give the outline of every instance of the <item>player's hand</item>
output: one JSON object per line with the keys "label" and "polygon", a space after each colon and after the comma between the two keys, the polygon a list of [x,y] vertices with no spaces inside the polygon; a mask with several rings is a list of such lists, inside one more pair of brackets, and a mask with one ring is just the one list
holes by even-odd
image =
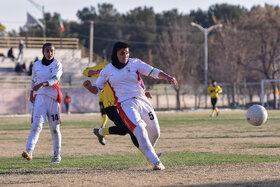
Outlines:
{"label": "player's hand", "polygon": [[34,86],[33,89],[34,91],[38,91],[40,89],[45,86],[48,86],[48,82],[44,82],[40,83]]}
{"label": "player's hand", "polygon": [[29,98],[31,103],[34,103],[35,99],[35,97],[33,91],[30,93],[30,98]]}
{"label": "player's hand", "polygon": [[87,81],[84,81],[83,86],[87,89],[88,89],[92,86],[90,81],[89,80],[85,80]]}
{"label": "player's hand", "polygon": [[102,69],[97,70],[96,71],[94,70],[89,70],[88,72],[88,76],[96,75],[100,73]]}
{"label": "player's hand", "polygon": [[150,92],[146,91],[145,94],[146,97],[152,99],[152,96]]}
{"label": "player's hand", "polygon": [[169,84],[173,84],[173,85],[177,86],[178,82],[177,84],[177,81],[175,77],[168,77],[167,80]]}

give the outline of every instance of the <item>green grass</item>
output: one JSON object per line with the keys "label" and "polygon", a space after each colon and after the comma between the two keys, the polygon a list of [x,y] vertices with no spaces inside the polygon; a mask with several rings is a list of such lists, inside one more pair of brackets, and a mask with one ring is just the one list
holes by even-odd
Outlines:
{"label": "green grass", "polygon": [[280,144],[258,144],[248,143],[245,143],[241,144],[236,144],[237,147],[246,148],[280,148]]}
{"label": "green grass", "polygon": [[[167,137],[164,139],[215,139],[238,138],[250,138],[254,139],[270,137],[280,137],[279,133],[274,133],[279,129],[280,119],[278,113],[269,114],[269,118],[266,124],[259,127],[252,126],[247,123],[244,113],[228,113],[222,114],[218,117],[209,118],[209,114],[168,113],[158,114],[158,116],[162,132],[172,131],[175,132],[182,128],[184,132],[188,132],[188,128],[192,129],[190,134],[176,138]],[[61,164],[54,164],[50,163],[51,157],[35,157],[33,161],[29,162],[20,157],[8,158],[0,158],[0,175],[15,173],[24,174],[66,173],[68,168],[93,168],[121,170],[130,169],[134,169],[138,166],[147,167],[148,172],[151,168],[142,154],[125,155],[125,156],[116,154],[115,155],[72,157],[63,157]],[[221,154],[201,152],[186,152],[188,151],[174,152],[164,152],[161,159],[167,168],[181,166],[224,164],[276,162],[280,162],[280,156],[256,155],[230,154]],[[4,137],[10,134],[22,133],[22,131],[30,130],[30,124],[26,122],[12,123],[6,124],[0,121],[0,133],[1,131],[0,143],[5,143],[5,141],[21,141],[18,138]],[[84,128],[91,132],[93,127],[100,126],[101,118],[99,119],[89,119],[78,121],[64,121],[61,128],[74,129],[79,129]],[[249,148],[279,148],[280,144],[255,144],[246,142],[243,144],[235,144],[234,147]],[[78,143],[79,139],[88,139],[88,137],[73,137],[69,136],[63,140],[77,140],[77,147],[85,145]],[[207,133],[197,137],[196,132],[200,132],[209,131],[209,129],[215,130],[215,134]],[[43,128],[48,128],[47,123]],[[27,143],[24,140],[23,146]],[[175,148],[171,144],[170,147]],[[46,140],[51,142],[51,139]]]}
{"label": "green grass", "polygon": [[[135,155],[129,155],[125,156],[117,155],[92,156],[80,157],[64,157],[60,164],[56,164],[50,163],[51,157],[41,157],[35,158],[31,161],[27,161],[22,158],[2,158],[0,161],[0,175],[7,174],[16,173],[23,174],[27,174],[31,173],[35,174],[50,173],[48,172],[56,173],[58,172],[63,173],[67,172],[67,168],[94,168],[107,169],[122,170],[127,169],[134,168],[138,166],[148,166],[147,162],[142,154]],[[183,151],[185,152],[173,152],[165,153],[161,158],[162,162],[168,167],[183,166],[223,164],[252,163],[275,162],[280,162],[280,156],[247,155],[235,154],[219,154],[200,152],[201,153],[189,152]],[[55,169],[56,168],[60,168],[60,170],[48,170],[51,169]],[[150,171],[150,166],[146,168]]]}

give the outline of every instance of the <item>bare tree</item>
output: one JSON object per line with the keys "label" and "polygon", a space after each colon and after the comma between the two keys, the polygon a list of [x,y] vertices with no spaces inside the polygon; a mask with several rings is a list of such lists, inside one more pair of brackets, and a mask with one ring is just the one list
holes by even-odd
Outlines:
{"label": "bare tree", "polygon": [[[259,6],[251,10],[243,19],[241,23],[243,28],[247,30],[250,36],[247,39],[248,48],[249,50],[247,56],[246,62],[240,62],[243,66],[250,69],[250,70],[258,72],[263,75],[263,78],[268,79],[280,79],[280,11],[279,7],[269,6],[271,5],[266,5],[264,8]],[[274,103],[276,103],[276,97],[274,93]],[[275,88],[274,84],[272,86],[275,94]]]}
{"label": "bare tree", "polygon": [[174,86],[176,93],[176,108],[179,109],[181,108],[180,99],[180,92],[182,85],[194,78],[191,76],[195,72],[197,64],[191,60],[190,54],[190,50],[188,44],[187,33],[187,29],[183,30],[173,29],[175,30],[164,31],[159,38],[159,42],[160,46],[156,48],[157,56],[166,72],[172,75],[176,78],[178,82],[178,86]]}
{"label": "bare tree", "polygon": [[245,45],[246,43],[243,39],[247,37],[241,33],[236,31],[232,25],[228,25],[217,34],[211,35],[210,41],[211,47],[211,62],[210,67],[211,77],[217,80],[221,80],[224,82],[228,82],[232,84],[233,93],[231,94],[233,107],[239,100],[239,98],[236,99],[235,96],[239,96],[240,91],[239,88],[239,84],[244,78],[246,72],[242,66],[240,66],[240,63],[244,63],[247,52],[246,53],[247,49]]}

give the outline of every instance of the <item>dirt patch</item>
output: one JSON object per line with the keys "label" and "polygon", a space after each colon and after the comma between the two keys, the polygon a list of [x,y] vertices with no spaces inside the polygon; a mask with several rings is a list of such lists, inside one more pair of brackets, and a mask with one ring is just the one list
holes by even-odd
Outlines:
{"label": "dirt patch", "polygon": [[155,172],[151,171],[147,168],[138,168],[121,171],[100,170],[95,168],[89,169],[81,168],[83,169],[67,169],[67,173],[59,174],[53,174],[35,175],[31,174],[23,175],[18,175],[14,174],[5,176],[0,176],[0,185],[7,186],[36,186],[40,185],[45,186],[111,186],[279,186],[280,182],[279,178],[280,172],[280,163],[270,163],[268,164],[256,164],[258,165],[249,164],[231,165],[227,164],[223,165],[201,166],[175,167],[167,169],[163,171]]}

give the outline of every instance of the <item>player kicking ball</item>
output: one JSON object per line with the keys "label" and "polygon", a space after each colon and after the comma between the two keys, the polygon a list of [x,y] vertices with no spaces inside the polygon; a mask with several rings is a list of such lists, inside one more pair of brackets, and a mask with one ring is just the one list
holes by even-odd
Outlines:
{"label": "player kicking ball", "polygon": [[109,64],[101,71],[96,83],[93,86],[89,80],[87,80],[83,83],[84,87],[94,94],[98,94],[106,86],[107,82],[113,90],[118,111],[125,124],[136,137],[140,147],[149,162],[153,164],[153,170],[163,170],[166,169],[155,152],[154,147],[160,135],[160,129],[157,117],[153,108],[146,96],[144,90],[141,86],[140,75],[149,76],[158,79],[165,79],[171,84],[177,85],[177,82],[175,78],[135,58],[129,58],[129,45],[123,42],[115,43],[111,57],[112,62]]}

